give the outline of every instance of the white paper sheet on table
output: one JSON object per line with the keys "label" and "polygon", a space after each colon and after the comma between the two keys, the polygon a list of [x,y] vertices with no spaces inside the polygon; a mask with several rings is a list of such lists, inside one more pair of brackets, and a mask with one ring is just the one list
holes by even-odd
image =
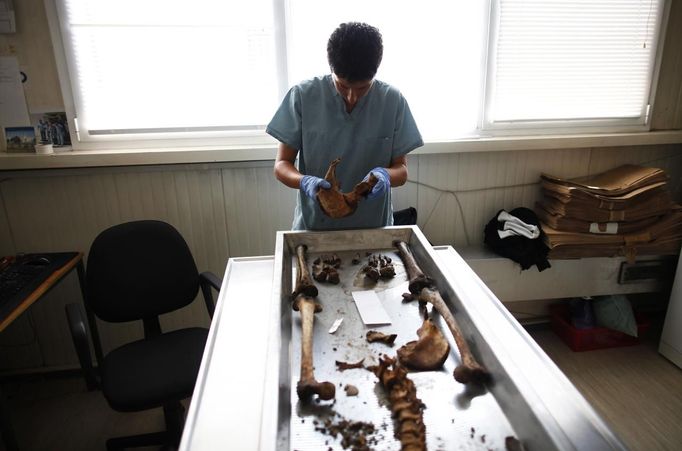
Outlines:
{"label": "white paper sheet on table", "polygon": [[401,284],[391,288],[386,289],[377,293],[378,296],[382,303],[389,302],[403,302],[402,294],[409,292],[409,283],[410,282],[406,281]]}
{"label": "white paper sheet on table", "polygon": [[351,293],[362,320],[365,325],[384,325],[391,324],[391,320],[388,314],[384,308],[376,292],[372,290],[365,291],[355,291]]}

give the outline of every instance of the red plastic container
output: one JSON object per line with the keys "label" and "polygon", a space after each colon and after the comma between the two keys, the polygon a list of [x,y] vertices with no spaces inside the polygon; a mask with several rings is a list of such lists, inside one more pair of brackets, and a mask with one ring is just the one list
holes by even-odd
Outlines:
{"label": "red plastic container", "polygon": [[633,337],[618,331],[602,327],[598,327],[586,329],[577,329],[571,324],[568,306],[564,304],[560,304],[550,306],[550,316],[552,329],[572,350],[577,352],[608,348],[637,345],[640,338],[650,326],[650,322],[641,314],[635,313],[635,318],[638,330],[638,337]]}

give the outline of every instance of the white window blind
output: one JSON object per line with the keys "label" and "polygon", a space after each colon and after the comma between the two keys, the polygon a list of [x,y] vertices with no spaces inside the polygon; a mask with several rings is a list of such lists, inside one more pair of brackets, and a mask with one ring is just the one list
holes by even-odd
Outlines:
{"label": "white window blind", "polygon": [[378,27],[384,37],[384,59],[376,76],[403,91],[426,141],[443,141],[486,134],[488,130],[533,129],[532,133],[559,128],[568,132],[591,126],[606,131],[609,126],[640,127],[646,123],[664,0],[498,0],[459,2],[448,0],[372,0],[346,0],[342,9],[317,0],[260,0],[238,1],[212,0],[120,0],[116,1],[56,0],[58,35],[63,44],[72,103],[70,114],[77,117],[79,133],[76,145],[89,141],[93,142],[79,148],[104,148],[112,143],[119,147],[151,146],[160,138],[165,146],[235,143],[251,144],[270,142],[263,129],[273,115],[287,88],[306,78],[329,73],[325,50],[330,33],[343,21],[363,21]]}
{"label": "white window blind", "polygon": [[487,124],[530,121],[557,121],[620,120],[612,123],[645,124],[656,46],[656,39],[661,17],[661,0],[499,0],[494,3],[493,18],[495,25],[491,48],[488,83],[486,118]]}
{"label": "white window blind", "polygon": [[65,44],[80,130],[80,139],[101,135],[184,132],[260,128],[270,119],[279,98],[274,50],[272,0],[251,0],[243,2],[216,0],[144,0],[93,1],[89,0],[62,0],[60,15],[62,32],[67,38]]}

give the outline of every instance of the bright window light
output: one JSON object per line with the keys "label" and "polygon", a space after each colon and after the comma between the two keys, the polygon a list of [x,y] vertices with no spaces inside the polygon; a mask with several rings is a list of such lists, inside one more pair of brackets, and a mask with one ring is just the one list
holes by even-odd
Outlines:
{"label": "bright window light", "polygon": [[444,141],[488,134],[513,134],[517,128],[534,134],[561,129],[562,134],[583,130],[610,131],[610,126],[642,129],[647,123],[657,47],[663,15],[663,0],[495,0],[473,1],[431,0],[346,0],[342,4],[315,0],[197,0],[190,2],[178,0],[57,0],[57,21],[66,61],[66,72],[72,96],[65,102],[78,123],[79,142],[91,141],[91,149],[113,144],[120,147],[168,145],[241,144],[271,143],[264,130],[288,88],[305,79],[329,73],[325,47],[330,34],[342,22],[358,21],[377,26],[384,38],[384,57],[377,76],[405,94],[425,141]]}
{"label": "bright window light", "polygon": [[289,58],[289,79],[292,85],[301,80],[329,73],[326,55],[326,44],[331,33],[341,23],[351,21],[365,22],[378,28],[382,34],[384,43],[384,57],[376,78],[396,86],[405,96],[425,139],[433,140],[472,134],[476,129],[480,107],[488,4],[478,1],[427,0],[419,2],[404,0],[386,0],[370,1],[354,0],[344,1],[343,8],[331,7],[329,3],[312,0],[290,0],[288,32]]}
{"label": "bright window light", "polygon": [[498,0],[495,11],[498,24],[492,66],[492,99],[487,112],[489,122],[514,121],[628,118],[644,123],[650,89],[656,42],[660,1],[620,0]]}
{"label": "bright window light", "polygon": [[137,130],[154,130],[264,126],[277,106],[278,90],[274,50],[272,0],[250,0],[246,2],[234,2],[219,0],[195,0],[191,2],[174,0],[119,0],[115,2],[94,2],[90,0],[67,0],[68,26],[71,34],[77,93],[80,99],[78,114],[80,125],[92,134],[133,132]]}

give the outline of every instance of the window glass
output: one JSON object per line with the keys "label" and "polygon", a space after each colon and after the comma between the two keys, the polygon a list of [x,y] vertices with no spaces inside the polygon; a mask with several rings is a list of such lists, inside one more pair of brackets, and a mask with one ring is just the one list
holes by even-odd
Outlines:
{"label": "window glass", "polygon": [[229,2],[218,0],[195,0],[191,2],[172,0],[97,2],[86,0],[67,0],[67,19],[73,62],[72,67],[76,93],[79,123],[92,134],[129,132],[137,130],[204,128],[227,126],[249,126],[266,124],[276,106],[279,93],[276,76],[272,6],[272,1]]}
{"label": "window glass", "polygon": [[651,85],[659,12],[659,1],[621,0],[584,1],[568,0],[499,0],[495,9],[497,24],[492,65],[492,99],[487,112],[490,121],[557,120],[619,118],[631,118],[643,123]]}
{"label": "window glass", "polygon": [[419,2],[403,0],[383,0],[373,1],[351,0],[343,2],[343,8],[331,8],[328,3],[314,0],[290,0],[289,7],[288,41],[289,45],[289,79],[292,84],[304,79],[329,72],[326,56],[326,44],[331,33],[340,23],[351,21],[365,22],[377,27],[382,34],[384,45],[384,57],[376,78],[395,86],[405,95],[424,138],[432,140],[472,134],[476,129],[480,108],[488,6],[486,2],[456,2],[449,0],[427,0]]}
{"label": "window glass", "polygon": [[266,139],[263,129],[273,115],[287,88],[307,78],[329,73],[325,49],[330,34],[341,22],[362,21],[378,27],[384,38],[384,58],[376,77],[403,91],[426,141],[443,141],[483,134],[482,128],[549,127],[601,126],[608,124],[642,125],[646,121],[663,0],[500,0],[478,1],[424,0],[347,0],[340,4],[315,0],[251,0],[244,2],[217,0],[120,0],[113,2],[85,0],[59,0],[57,10],[80,135],[82,141],[209,137]]}

